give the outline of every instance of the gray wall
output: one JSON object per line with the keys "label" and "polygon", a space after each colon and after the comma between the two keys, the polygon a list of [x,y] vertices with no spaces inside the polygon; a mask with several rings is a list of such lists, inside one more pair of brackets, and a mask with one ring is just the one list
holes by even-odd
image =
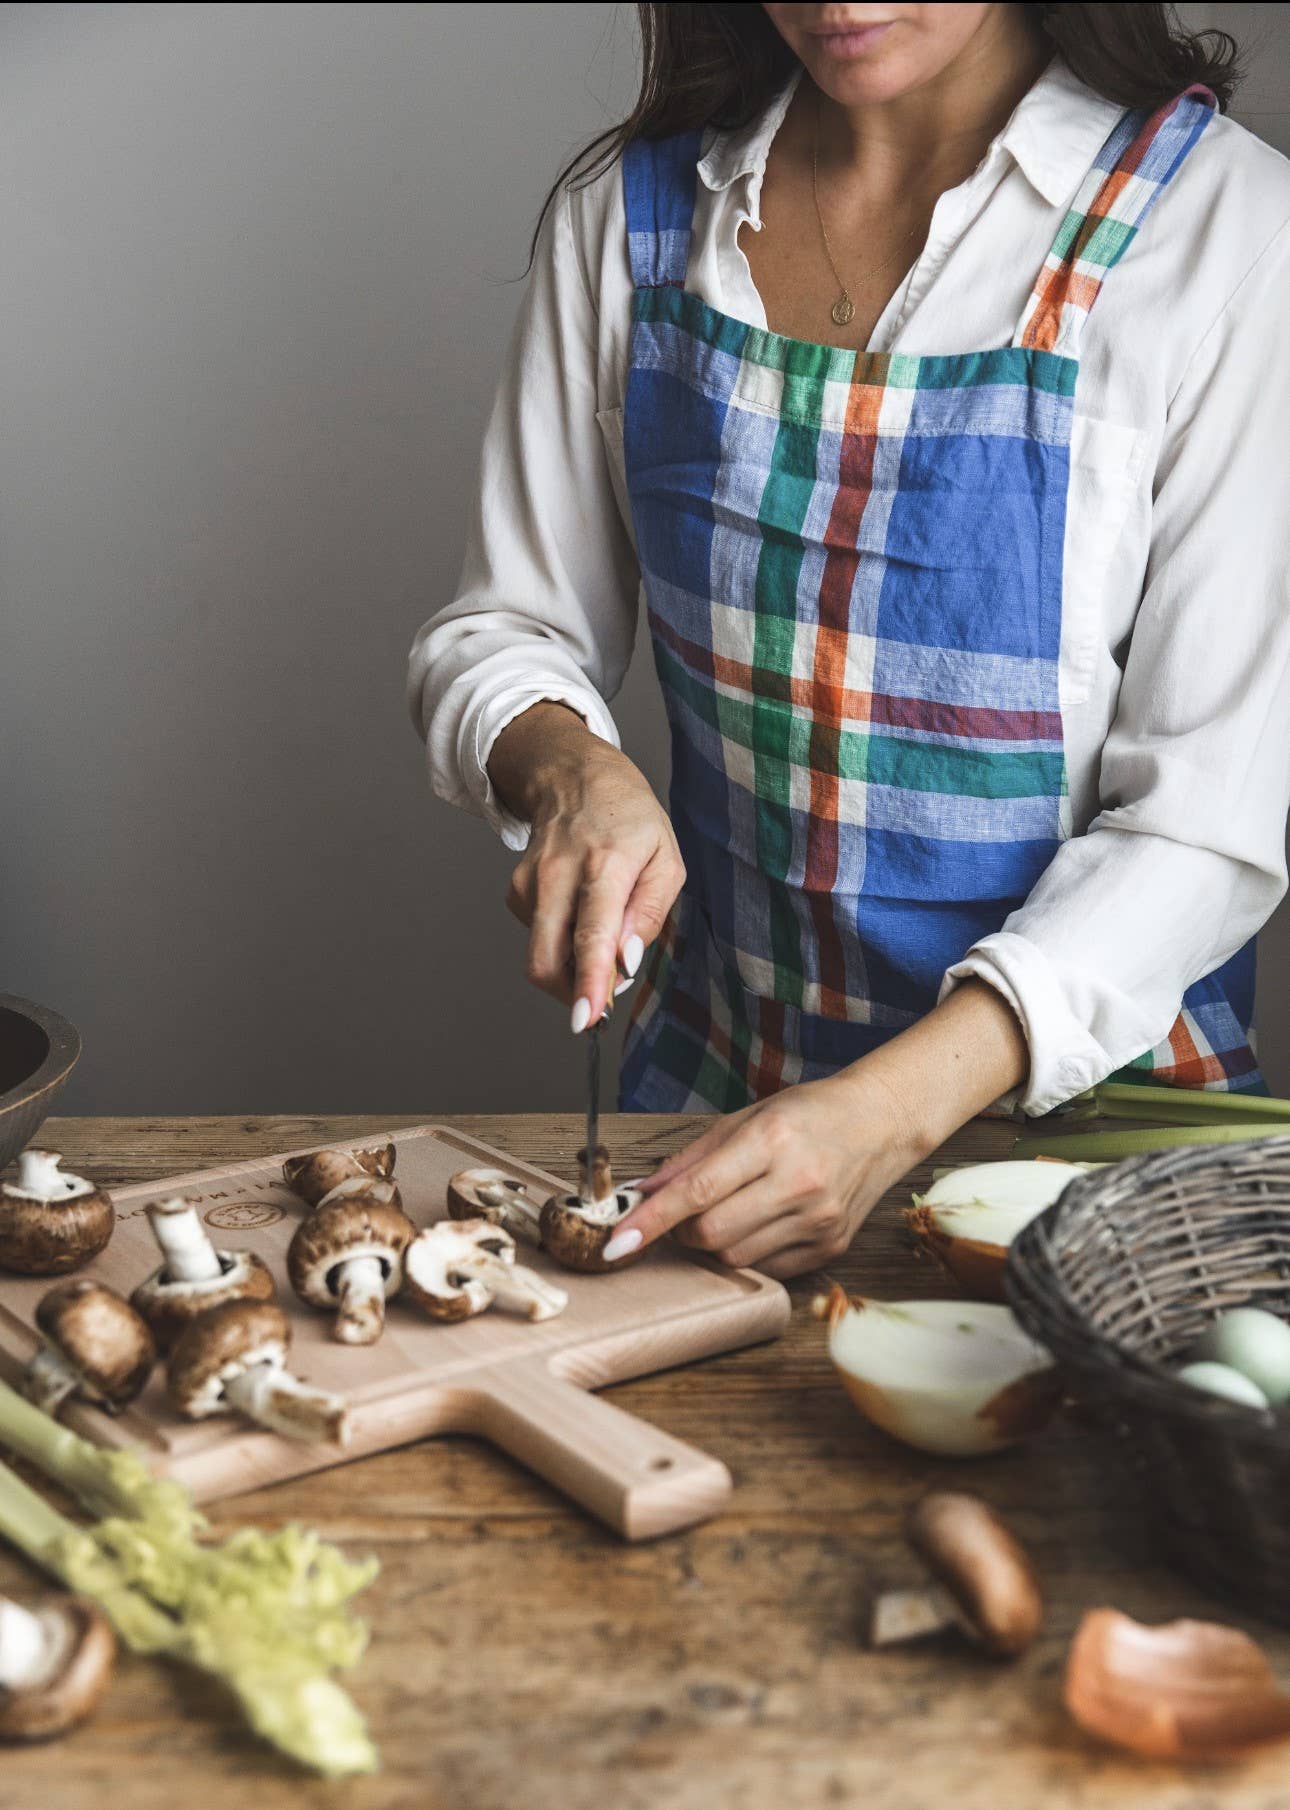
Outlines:
{"label": "gray wall", "polygon": [[[483,827],[431,801],[402,703],[402,664],[413,629],[450,592],[490,389],[517,303],[527,234],[547,180],[575,144],[624,108],[635,76],[630,9],[605,6],[104,6],[0,8],[0,969],[0,986],[57,1004],[83,1028],[86,1050],[68,1110],[154,1112],[537,1110],[576,1102],[579,1065],[558,1009],[522,984],[520,935],[501,905],[509,862]],[[1275,141],[1290,142],[1290,6],[1183,7],[1253,31],[1252,123]],[[662,785],[664,746],[647,661],[638,658],[619,710],[628,746]],[[1284,922],[1268,935],[1264,998],[1283,995],[1290,941]],[[1290,1033],[1265,1014],[1273,1081],[1290,1092]]]}

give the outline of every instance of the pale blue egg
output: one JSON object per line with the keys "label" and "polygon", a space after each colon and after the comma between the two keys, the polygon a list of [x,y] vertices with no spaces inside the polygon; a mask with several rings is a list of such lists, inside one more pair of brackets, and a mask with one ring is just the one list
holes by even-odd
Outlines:
{"label": "pale blue egg", "polygon": [[1241,1307],[1221,1313],[1190,1354],[1192,1359],[1211,1360],[1237,1370],[1259,1388],[1270,1404],[1279,1404],[1290,1399],[1290,1325],[1270,1312],[1252,1307]]}
{"label": "pale blue egg", "polygon": [[1269,1406],[1267,1398],[1261,1389],[1245,1375],[1226,1364],[1212,1361],[1199,1361],[1187,1365],[1178,1372],[1179,1379],[1198,1389],[1264,1410]]}

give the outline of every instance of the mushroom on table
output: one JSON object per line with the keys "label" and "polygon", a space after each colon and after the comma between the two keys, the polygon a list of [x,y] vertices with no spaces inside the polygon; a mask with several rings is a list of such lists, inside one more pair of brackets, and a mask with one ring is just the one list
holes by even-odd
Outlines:
{"label": "mushroom on table", "polygon": [[65,1399],[75,1394],[113,1414],[135,1399],[146,1385],[158,1356],[153,1336],[143,1317],[115,1291],[89,1278],[80,1278],[61,1284],[46,1293],[37,1306],[34,1320],[48,1342],[31,1360],[22,1376],[22,1392],[46,1413],[55,1414]]}
{"label": "mushroom on table", "polygon": [[922,1589],[883,1592],[874,1605],[869,1638],[874,1646],[897,1644],[955,1627],[994,1657],[1014,1657],[1027,1649],[1038,1635],[1043,1619],[1043,1598],[1036,1573],[1024,1548],[984,1502],[965,1492],[933,1491],[912,1508],[905,1527],[909,1542],[925,1563],[929,1577]]}
{"label": "mushroom on table", "polygon": [[163,1259],[160,1267],[134,1289],[130,1300],[150,1326],[161,1352],[169,1351],[192,1321],[217,1306],[236,1300],[273,1301],[276,1291],[272,1275],[260,1258],[250,1252],[217,1250],[207,1235],[200,1218],[198,1199],[174,1197],[148,1205],[147,1215]]}
{"label": "mushroom on table", "polygon": [[483,1219],[532,1244],[540,1243],[540,1222],[543,1202],[533,1197],[526,1183],[498,1168],[479,1167],[454,1173],[447,1185],[448,1216],[457,1221]]}
{"label": "mushroom on table", "polygon": [[109,1196],[89,1179],[61,1171],[59,1154],[30,1148],[19,1155],[17,1177],[0,1185],[0,1268],[24,1274],[44,1276],[63,1274],[83,1266],[106,1247],[115,1229],[115,1211]]}
{"label": "mushroom on table", "polygon": [[[329,1148],[289,1158],[282,1164],[285,1185],[313,1207],[349,1184],[346,1192],[354,1192],[373,1181],[388,1182],[393,1175],[397,1154],[395,1145],[391,1142],[381,1146],[354,1151]],[[397,1190],[392,1188],[385,1197],[400,1205]]]}
{"label": "mushroom on table", "polygon": [[234,1411],[270,1430],[301,1441],[345,1443],[348,1436],[348,1405],[344,1398],[304,1383],[285,1367],[291,1334],[287,1318],[274,1302],[239,1300],[217,1306],[191,1322],[171,1352],[167,1372],[169,1397],[175,1410],[187,1419],[199,1419]]}
{"label": "mushroom on table", "polygon": [[288,1274],[296,1294],[308,1304],[334,1313],[332,1336],[339,1342],[363,1346],[379,1340],[384,1324],[386,1300],[398,1292],[403,1280],[403,1256],[417,1229],[390,1195],[395,1192],[390,1181],[369,1180],[368,1185],[345,1195],[334,1190],[298,1225],[287,1254]]}
{"label": "mushroom on table", "polygon": [[577,1159],[583,1180],[581,1193],[552,1195],[544,1205],[541,1217],[541,1239],[544,1248],[566,1268],[585,1273],[619,1271],[638,1261],[643,1252],[627,1255],[611,1264],[604,1261],[604,1250],[621,1220],[642,1200],[639,1190],[615,1189],[608,1151],[600,1144],[593,1151],[581,1150]]}
{"label": "mushroom on table", "polygon": [[408,1299],[433,1319],[446,1322],[462,1321],[486,1310],[494,1304],[532,1320],[547,1319],[561,1313],[569,1300],[565,1291],[515,1260],[515,1242],[507,1231],[484,1220],[466,1221],[445,1220],[421,1231],[404,1252],[404,1283]]}
{"label": "mushroom on table", "polygon": [[52,1596],[32,1609],[0,1596],[0,1742],[40,1741],[56,1737],[80,1723],[94,1710],[111,1681],[116,1653],[116,1640],[107,1619],[94,1605],[73,1596]]}

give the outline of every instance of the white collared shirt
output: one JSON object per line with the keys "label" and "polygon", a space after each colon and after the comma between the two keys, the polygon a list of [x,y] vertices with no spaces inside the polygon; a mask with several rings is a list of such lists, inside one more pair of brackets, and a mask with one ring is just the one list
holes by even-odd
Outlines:
{"label": "white collared shirt", "polygon": [[[1166,1037],[1186,987],[1225,961],[1266,921],[1285,890],[1284,828],[1290,787],[1290,367],[1290,165],[1231,120],[1215,119],[1108,280],[1083,335],[1072,452],[1059,677],[1072,832],[1024,905],[949,972],[946,984],[976,973],[1008,997],[1026,1029],[1032,1064],[1021,1104],[1038,1114],[1090,1086]],[[542,698],[567,702],[607,741],[619,741],[609,707],[632,655],[640,581],[625,493],[621,439],[632,295],[618,165],[584,188],[561,192],[546,225],[484,443],[477,505],[457,595],[423,627],[412,649],[408,693],[438,795],[486,815],[517,851],[528,833],[493,797],[485,763],[503,727]],[[978,351],[1008,344],[1070,200],[1121,110],[1079,83],[1059,58],[1024,98],[971,177],[938,199],[925,248],[874,328],[872,349],[919,354]],[[748,129],[711,135],[700,164],[687,288],[723,314],[767,325],[737,234],[760,229],[760,191],[769,146],[788,106],[787,91]]]}

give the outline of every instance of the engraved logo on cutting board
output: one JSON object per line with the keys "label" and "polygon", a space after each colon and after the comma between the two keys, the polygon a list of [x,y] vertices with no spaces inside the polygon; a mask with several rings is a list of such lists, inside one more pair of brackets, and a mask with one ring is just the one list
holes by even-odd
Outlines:
{"label": "engraved logo on cutting board", "polygon": [[242,1230],[262,1228],[275,1224],[285,1217],[284,1210],[271,1202],[259,1200],[227,1201],[212,1207],[202,1215],[207,1225],[226,1230]]}

